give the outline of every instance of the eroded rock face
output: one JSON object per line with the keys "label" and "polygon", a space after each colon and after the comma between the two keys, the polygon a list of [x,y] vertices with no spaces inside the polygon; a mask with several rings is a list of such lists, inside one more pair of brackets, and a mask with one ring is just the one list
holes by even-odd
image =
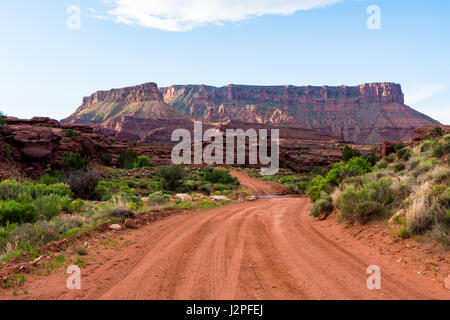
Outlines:
{"label": "eroded rock face", "polygon": [[61,123],[86,124],[100,124],[104,127],[119,130],[117,127],[125,117],[131,117],[145,119],[164,119],[166,120],[183,119],[187,118],[182,113],[165,103],[162,95],[155,83],[147,83],[138,86],[115,89],[108,91],[98,91],[90,96],[83,98],[81,106],[76,110],[74,114],[61,121]]}
{"label": "eroded rock face", "polygon": [[186,114],[212,122],[232,120],[246,122],[298,127],[318,130],[332,134],[346,140],[361,143],[372,144],[384,141],[407,141],[414,135],[414,129],[421,126],[438,124],[438,122],[425,115],[418,112],[404,104],[404,97],[400,85],[392,83],[371,83],[357,86],[340,86],[336,87],[326,86],[319,87],[313,86],[298,87],[294,86],[263,86],[229,85],[220,88],[216,87],[200,85],[189,85],[173,86],[160,89],[164,97],[164,101]]}
{"label": "eroded rock face", "polygon": [[30,177],[37,177],[43,174],[46,166],[50,164],[53,169],[63,168],[63,152],[78,152],[84,155],[88,155],[94,163],[102,163],[102,155],[109,153],[112,158],[112,164],[117,164],[117,160],[121,152],[131,148],[139,155],[145,155],[149,157],[151,162],[156,165],[166,164],[170,163],[170,146],[133,145],[125,141],[119,141],[111,137],[102,134],[90,125],[61,125],[58,121],[47,118],[33,118],[29,120],[20,119],[9,117],[6,121],[6,127],[0,131],[0,178],[5,178],[19,174],[23,174]]}

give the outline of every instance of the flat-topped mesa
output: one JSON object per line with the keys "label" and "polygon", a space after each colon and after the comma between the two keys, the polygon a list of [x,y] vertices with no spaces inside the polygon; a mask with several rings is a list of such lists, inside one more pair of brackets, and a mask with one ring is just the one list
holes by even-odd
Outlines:
{"label": "flat-topped mesa", "polygon": [[412,109],[404,104],[404,96],[399,84],[385,82],[364,84],[353,86],[294,86],[290,85],[280,86],[227,85],[222,87],[217,87],[201,85],[178,85],[160,89],[164,96],[165,102],[186,114],[212,122],[235,120],[245,122],[297,127],[319,130],[341,137],[345,140],[361,143],[373,144],[385,140],[409,140],[414,133],[414,128],[426,125],[438,124],[438,122]]}
{"label": "flat-topped mesa", "polygon": [[87,108],[98,103],[112,102],[128,104],[150,100],[158,100],[163,101],[163,97],[156,84],[151,82],[140,85],[134,86],[118,89],[112,89],[108,91],[98,91],[91,95],[83,98],[82,103],[82,107]]}

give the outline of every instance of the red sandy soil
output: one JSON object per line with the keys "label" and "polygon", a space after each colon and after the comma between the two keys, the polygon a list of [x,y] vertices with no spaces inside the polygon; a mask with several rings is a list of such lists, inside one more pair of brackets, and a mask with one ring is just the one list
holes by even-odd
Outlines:
{"label": "red sandy soil", "polygon": [[[283,197],[237,203],[206,211],[172,216],[136,230],[115,232],[114,237],[132,241],[129,245],[115,248],[96,248],[95,241],[88,246],[88,264],[82,271],[81,290],[67,290],[66,285],[67,276],[62,269],[49,275],[30,278],[14,297],[12,289],[0,291],[0,298],[5,299],[450,299],[450,292],[445,289],[441,278],[449,274],[449,253],[434,253],[432,259],[437,259],[437,275],[433,281],[433,274],[417,274],[419,264],[412,263],[415,251],[396,252],[415,241],[395,241],[393,235],[380,233],[381,225],[375,224],[376,234],[372,232],[368,235],[368,227],[362,229],[360,239],[344,228],[357,228],[339,225],[330,217],[324,221],[315,220],[309,216],[310,202],[307,198]],[[381,267],[381,290],[369,290],[365,284],[369,275],[365,271],[370,264]],[[253,179],[244,177],[234,172],[244,184],[252,183]],[[265,193],[270,191],[264,183],[255,187]],[[405,261],[396,262],[403,253]],[[24,288],[28,294],[21,293]]]}

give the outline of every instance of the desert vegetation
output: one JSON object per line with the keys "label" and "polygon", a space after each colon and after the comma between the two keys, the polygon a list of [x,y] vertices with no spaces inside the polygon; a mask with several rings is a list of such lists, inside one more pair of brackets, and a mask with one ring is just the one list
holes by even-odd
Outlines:
{"label": "desert vegetation", "polygon": [[338,219],[353,222],[365,223],[374,219],[389,219],[392,232],[402,238],[411,237],[419,237],[424,234],[446,246],[450,246],[450,168],[449,170],[450,135],[442,135],[442,131],[434,130],[434,135],[426,137],[424,141],[414,147],[406,147],[400,144],[395,146],[394,152],[380,160],[364,158],[356,156],[334,165],[325,176],[318,175],[307,183],[304,188],[314,203],[310,215],[325,217],[335,209],[338,209]]}
{"label": "desert vegetation", "polygon": [[64,169],[60,170],[53,170],[48,166],[45,174],[36,180],[11,179],[0,181],[0,264],[26,253],[34,258],[42,245],[92,229],[103,223],[119,222],[143,214],[152,214],[156,212],[213,208],[250,194],[244,190],[238,190],[239,182],[229,174],[229,170],[209,167],[188,169],[178,165],[154,167],[146,156],[139,156],[132,150],[121,153],[118,167],[107,166],[111,163],[111,156],[102,157],[103,166],[91,163],[90,158],[77,152],[66,152],[63,156]]}

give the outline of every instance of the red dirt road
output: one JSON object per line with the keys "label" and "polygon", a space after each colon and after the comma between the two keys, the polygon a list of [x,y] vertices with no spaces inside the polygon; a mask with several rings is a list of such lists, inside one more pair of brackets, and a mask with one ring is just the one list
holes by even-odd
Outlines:
{"label": "red dirt road", "polygon": [[[356,244],[346,247],[337,244],[329,234],[323,234],[317,225],[321,221],[313,221],[308,215],[311,203],[305,198],[275,198],[235,204],[194,214],[173,216],[137,230],[128,235],[122,234],[126,239],[139,241],[132,245],[118,249],[100,250],[93,263],[82,269],[82,290],[67,290],[66,285],[67,276],[63,271],[29,281],[25,284],[28,294],[15,297],[21,299],[449,299],[450,295],[441,285],[419,277],[394,265],[383,257],[362,251]],[[381,290],[369,290],[366,286],[366,268],[370,265],[381,266]],[[95,256],[93,248],[89,254]]]}

